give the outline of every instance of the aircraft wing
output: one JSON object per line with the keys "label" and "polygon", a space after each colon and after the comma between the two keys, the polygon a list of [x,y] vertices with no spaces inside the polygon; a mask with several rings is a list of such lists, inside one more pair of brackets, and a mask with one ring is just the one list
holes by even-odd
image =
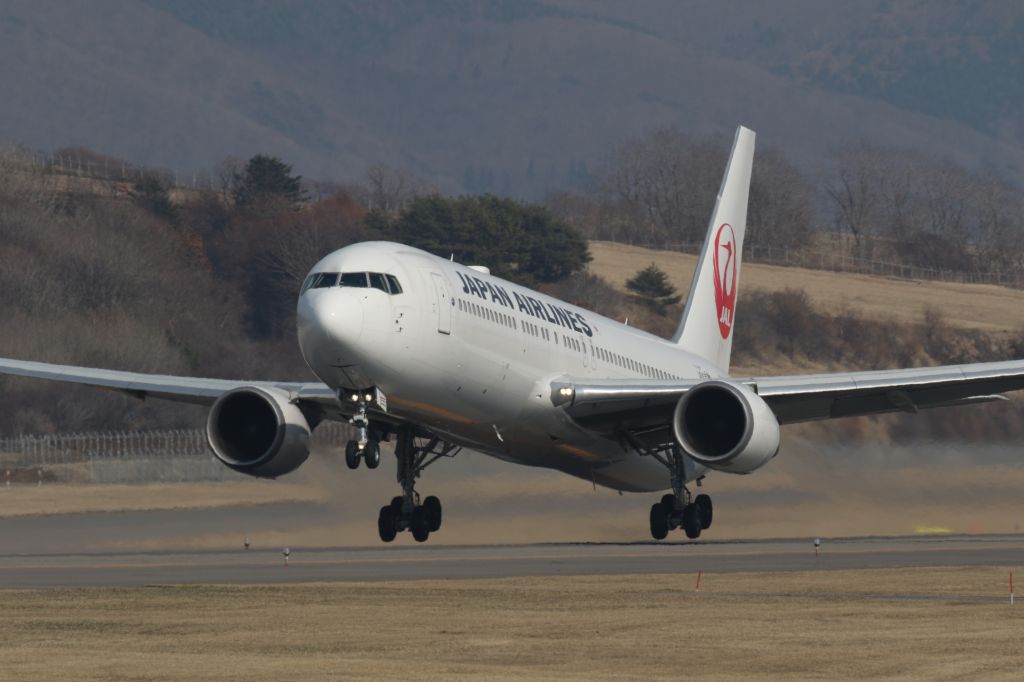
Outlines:
{"label": "aircraft wing", "polygon": [[278,389],[289,393],[294,401],[318,406],[328,418],[340,413],[340,406],[333,391],[323,383],[274,382],[214,379],[149,374],[5,359],[0,359],[0,375],[9,375],[36,378],[117,390],[141,399],[150,397],[209,406],[222,394],[233,389],[246,386]]}
{"label": "aircraft wing", "polygon": [[[926,408],[961,405],[1007,399],[1002,393],[1024,389],[1024,360],[908,369],[804,375],[740,378],[729,380],[747,385],[766,401],[775,414],[780,424],[902,411],[913,412]],[[669,428],[674,407],[684,393],[702,381],[616,380],[597,382],[568,379],[552,383],[552,400],[583,426],[606,432]]]}

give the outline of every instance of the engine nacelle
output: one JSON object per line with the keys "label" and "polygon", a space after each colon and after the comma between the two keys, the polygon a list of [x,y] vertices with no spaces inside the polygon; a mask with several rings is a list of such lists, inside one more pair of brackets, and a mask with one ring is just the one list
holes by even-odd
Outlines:
{"label": "engine nacelle", "polygon": [[778,453],[780,442],[780,431],[777,419],[765,401],[746,385],[721,380],[708,380],[691,389],[678,401],[673,418],[673,431],[678,445],[695,461],[711,469],[740,474],[746,474],[758,469]]}
{"label": "engine nacelle", "polygon": [[233,470],[256,477],[273,478],[296,470],[309,456],[310,426],[305,416],[283,391],[258,387],[241,387],[223,394],[212,406],[208,417],[206,431],[209,445],[217,459]]}

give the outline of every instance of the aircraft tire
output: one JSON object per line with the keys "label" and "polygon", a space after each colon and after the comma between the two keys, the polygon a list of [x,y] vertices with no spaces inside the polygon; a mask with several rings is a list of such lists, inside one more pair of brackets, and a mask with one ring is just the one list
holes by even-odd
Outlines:
{"label": "aircraft tire", "polygon": [[705,530],[711,527],[713,516],[713,506],[710,496],[706,494],[700,494],[695,499],[694,504],[699,511],[699,515],[701,520],[701,528]]}
{"label": "aircraft tire", "polygon": [[435,496],[428,496],[423,503],[423,507],[426,512],[427,517],[429,521],[429,528],[430,532],[435,532],[439,530],[442,524],[442,508],[440,500]]}
{"label": "aircraft tire", "polygon": [[661,503],[656,503],[652,505],[650,512],[650,530],[652,537],[656,540],[662,540],[667,537],[669,529],[669,521],[665,506]]}
{"label": "aircraft tire", "polygon": [[379,442],[372,440],[367,442],[362,454],[365,463],[368,469],[376,469],[380,463],[380,449]]}
{"label": "aircraft tire", "polygon": [[385,506],[380,509],[378,520],[378,528],[380,539],[386,543],[393,541],[397,534],[395,519],[390,506]]}
{"label": "aircraft tire", "polygon": [[348,468],[354,470],[358,468],[360,460],[360,454],[358,448],[358,442],[351,440],[346,444],[345,455],[345,460]]}
{"label": "aircraft tire", "polygon": [[699,537],[702,529],[701,516],[700,511],[694,503],[684,508],[683,515],[682,524],[684,531],[688,538],[695,539]]}
{"label": "aircraft tire", "polygon": [[424,542],[429,538],[430,532],[430,528],[428,515],[423,506],[417,506],[413,512],[411,522],[411,529],[414,539],[418,542]]}
{"label": "aircraft tire", "polygon": [[389,506],[394,517],[396,519],[400,518],[402,513],[404,500],[402,496],[397,496],[392,498]]}

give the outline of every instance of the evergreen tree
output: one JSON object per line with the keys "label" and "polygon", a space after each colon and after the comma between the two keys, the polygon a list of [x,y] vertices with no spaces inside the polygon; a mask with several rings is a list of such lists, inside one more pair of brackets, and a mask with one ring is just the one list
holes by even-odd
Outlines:
{"label": "evergreen tree", "polygon": [[675,304],[681,300],[681,296],[677,295],[675,287],[670,283],[665,272],[659,268],[652,262],[649,267],[639,271],[630,279],[626,283],[626,287],[638,297],[646,303],[659,314],[663,315],[667,306]]}
{"label": "evergreen tree", "polygon": [[236,177],[234,196],[236,206],[247,207],[262,203],[283,204],[295,210],[306,198],[305,193],[301,188],[301,176],[292,175],[292,166],[275,157],[261,154],[252,157]]}
{"label": "evergreen tree", "polygon": [[556,281],[582,268],[590,259],[586,241],[577,231],[542,207],[492,195],[451,198],[437,195],[416,198],[406,211],[396,217],[382,212],[373,212],[368,218],[369,226],[388,238],[415,246],[443,257],[455,256],[462,263],[488,265],[496,275],[526,284]]}

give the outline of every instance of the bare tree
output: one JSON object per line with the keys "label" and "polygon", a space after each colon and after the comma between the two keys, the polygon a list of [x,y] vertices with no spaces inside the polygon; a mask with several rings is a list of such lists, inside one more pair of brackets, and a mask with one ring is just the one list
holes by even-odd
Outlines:
{"label": "bare tree", "polygon": [[833,223],[839,233],[847,232],[852,236],[856,253],[863,254],[865,238],[873,233],[876,220],[875,211],[882,202],[881,186],[884,172],[879,156],[874,150],[865,144],[855,148],[844,150],[837,154],[835,175],[823,182],[823,189],[831,204]]}
{"label": "bare tree", "polygon": [[814,190],[803,174],[777,150],[767,148],[755,157],[752,173],[747,218],[745,245],[748,249],[763,245],[797,247],[804,245],[811,235],[814,218],[813,200]]}
{"label": "bare tree", "polygon": [[367,169],[364,181],[358,188],[359,198],[369,210],[379,210],[389,212],[403,210],[418,196],[436,193],[437,189],[427,181],[404,170],[381,164],[374,164]]}
{"label": "bare tree", "polygon": [[232,199],[239,184],[246,163],[240,159],[233,156],[227,156],[215,165],[213,172],[213,177],[215,188],[221,194],[223,201],[227,202]]}
{"label": "bare tree", "polygon": [[632,227],[629,241],[656,243],[697,241],[702,238],[718,184],[708,178],[720,174],[724,166],[723,145],[716,142],[696,141],[672,128],[665,128],[626,143],[614,152],[599,177],[599,190],[622,220]]}

